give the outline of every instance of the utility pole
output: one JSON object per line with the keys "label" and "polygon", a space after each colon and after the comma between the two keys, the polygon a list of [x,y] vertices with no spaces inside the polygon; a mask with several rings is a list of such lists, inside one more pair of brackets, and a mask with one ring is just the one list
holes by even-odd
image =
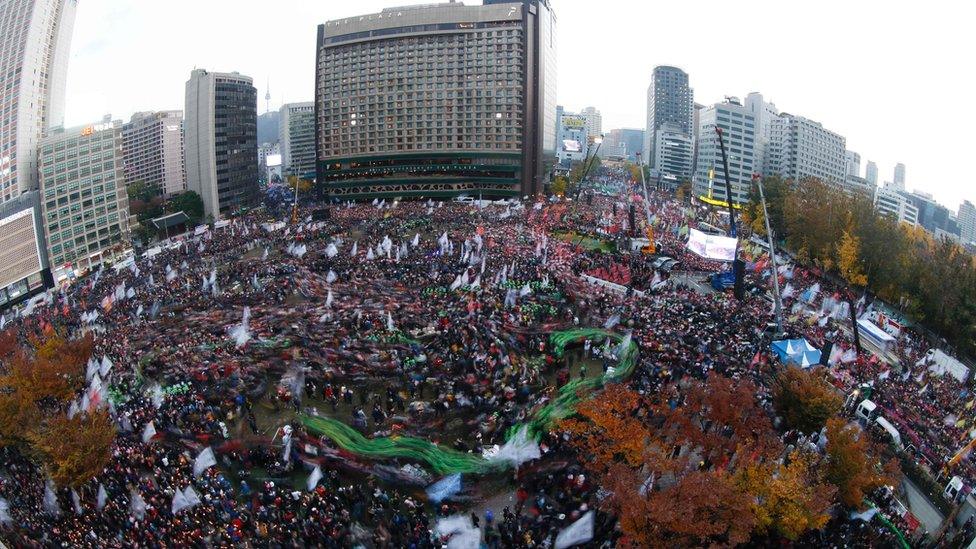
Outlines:
{"label": "utility pole", "polygon": [[782,318],[782,305],[778,279],[778,268],[777,266],[773,232],[772,232],[764,193],[764,189],[761,178],[758,174],[753,174],[753,180],[758,186],[762,204],[769,248],[772,272],[774,307],[778,333],[780,334],[784,333]]}

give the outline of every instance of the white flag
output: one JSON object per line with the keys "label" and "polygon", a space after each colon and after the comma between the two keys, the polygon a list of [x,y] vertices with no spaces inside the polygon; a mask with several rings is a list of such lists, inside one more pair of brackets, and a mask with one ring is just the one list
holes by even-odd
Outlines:
{"label": "white flag", "polygon": [[216,460],[212,449],[209,446],[201,451],[195,459],[193,467],[194,476],[198,477],[205,471],[216,464]]}
{"label": "white flag", "polygon": [[309,476],[307,480],[307,489],[310,491],[314,489],[322,478],[323,475],[319,466],[316,466],[313,470]]}
{"label": "white flag", "polygon": [[3,498],[0,498],[0,523],[6,526],[10,526],[12,524],[13,520],[9,512],[9,504],[7,500]]}
{"label": "white flag", "polygon": [[71,496],[73,504],[74,510],[78,516],[79,515],[83,514],[83,510],[80,503],[80,498],[77,492],[73,489],[71,489]]}
{"label": "white flag", "polygon": [[103,484],[99,484],[99,488],[97,493],[96,506],[97,510],[101,511],[104,508],[107,501],[107,493],[104,488]]}
{"label": "white flag", "polygon": [[52,480],[46,480],[43,501],[43,509],[48,514],[56,517],[60,515],[60,510],[56,494],[54,490],[54,484]]}
{"label": "white flag", "polygon": [[173,495],[171,507],[171,513],[174,515],[178,514],[181,511],[189,506],[185,496],[181,490],[175,490]]}
{"label": "white flag", "polygon": [[145,427],[142,435],[142,439],[144,443],[148,443],[157,433],[157,432],[152,421],[150,421]]}
{"label": "white flag", "polygon": [[592,539],[594,534],[594,512],[591,510],[586,513],[579,519],[563,530],[557,535],[555,543],[555,549],[565,549],[574,545],[586,543]]}
{"label": "white flag", "polygon": [[113,366],[112,362],[107,356],[103,356],[101,360],[100,366],[99,373],[102,378],[105,378]]}
{"label": "white flag", "polygon": [[192,485],[188,485],[186,489],[184,489],[183,494],[189,506],[192,507],[202,503],[198,495],[193,488]]}
{"label": "white flag", "polygon": [[130,512],[132,516],[138,520],[143,520],[145,515],[146,507],[145,501],[137,490],[133,490],[130,494],[131,495],[130,502]]}

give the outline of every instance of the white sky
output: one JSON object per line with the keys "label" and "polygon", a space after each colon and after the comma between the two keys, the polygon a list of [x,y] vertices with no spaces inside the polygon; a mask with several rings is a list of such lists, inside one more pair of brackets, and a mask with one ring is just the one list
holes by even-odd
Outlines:
{"label": "white sky", "polygon": [[[891,180],[895,162],[905,162],[907,187],[928,192],[954,210],[963,198],[976,201],[975,170],[967,165],[976,144],[976,110],[968,106],[976,83],[972,70],[972,24],[976,17],[976,5],[965,1],[817,0],[803,2],[702,0],[552,0],[558,19],[559,67],[558,100],[570,111],[593,105],[603,112],[604,129],[644,126],[645,94],[653,65],[674,64],[689,73],[698,103],[708,104],[757,90],[784,111],[814,119],[847,138],[848,148],[862,154],[862,172],[868,159],[878,163],[880,181]],[[237,71],[255,78],[261,113],[265,110],[266,81],[270,80],[272,110],[283,102],[312,101],[317,24],[326,20],[380,11],[384,7],[420,3],[424,0],[149,0],[82,0],[78,4],[68,81],[67,125],[97,121],[106,113],[126,120],[135,111],[183,108],[184,84],[194,66],[217,71]]]}

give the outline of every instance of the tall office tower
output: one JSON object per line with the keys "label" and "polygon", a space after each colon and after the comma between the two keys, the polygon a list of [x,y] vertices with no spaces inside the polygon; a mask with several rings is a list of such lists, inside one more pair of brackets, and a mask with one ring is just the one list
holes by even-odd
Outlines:
{"label": "tall office tower", "polygon": [[905,165],[902,163],[897,163],[894,169],[893,185],[896,189],[904,191],[905,189]]}
{"label": "tall office tower", "polygon": [[39,181],[49,258],[56,279],[61,279],[67,271],[81,272],[88,270],[117,255],[129,239],[129,213],[123,166],[121,121],[106,122],[63,130],[56,130],[41,140],[39,150]]}
{"label": "tall office tower", "polygon": [[677,126],[670,123],[664,123],[656,132],[654,169],[659,176],[676,184],[691,178],[692,160],[692,138],[686,133],[680,130]]}
{"label": "tall office tower", "polygon": [[753,113],[756,118],[757,133],[756,154],[756,168],[766,174],[766,151],[769,146],[771,135],[771,129],[773,121],[778,118],[779,112],[773,103],[765,101],[761,93],[753,92],[748,94],[745,101],[745,105],[748,110]]}
{"label": "tall office tower", "polygon": [[48,129],[63,125],[67,65],[77,0],[1,0],[0,5],[0,203],[11,199],[23,192],[37,187],[37,148],[39,140]]}
{"label": "tall office tower", "polygon": [[846,138],[826,129],[820,123],[798,116],[784,113],[774,118],[770,126],[770,140],[767,147],[764,173],[798,181],[811,177],[827,182],[842,184],[846,181]]}
{"label": "tall office tower", "polygon": [[591,138],[595,139],[603,134],[602,123],[602,116],[599,110],[594,107],[587,107],[582,110],[581,115],[585,118],[586,122],[587,135]]}
{"label": "tall office tower", "polygon": [[178,110],[135,113],[122,129],[124,168],[126,186],[136,182],[142,182],[159,189],[159,192],[168,197],[182,192],[186,189],[183,150],[183,112]]}
{"label": "tall office tower", "polygon": [[848,177],[860,177],[860,168],[861,158],[859,154],[853,151],[847,150],[845,153],[845,172]]}
{"label": "tall office tower", "polygon": [[753,174],[755,170],[755,154],[756,132],[755,116],[735,99],[731,98],[723,103],[718,103],[702,110],[700,114],[699,138],[693,185],[694,195],[720,202],[727,202],[727,197],[721,149],[718,136],[715,130],[716,126],[723,130],[723,138],[727,153],[729,168],[729,180],[732,190],[732,201],[739,203],[747,203]]}
{"label": "tall office tower", "polygon": [[976,241],[976,207],[970,201],[966,200],[959,207],[957,216],[957,220],[960,227],[960,234],[962,242],[966,244]]}
{"label": "tall office tower", "polygon": [[653,69],[651,82],[647,91],[646,124],[644,152],[645,161],[654,167],[654,145],[657,139],[656,132],[664,123],[672,123],[677,130],[693,137],[693,91],[690,87],[688,75],[679,68],[668,66],[658,66]]}
{"label": "tall office tower", "polygon": [[873,186],[877,186],[878,182],[878,171],[877,166],[875,162],[869,160],[866,165],[865,174],[865,179]]}
{"label": "tall office tower", "polygon": [[202,197],[205,213],[215,220],[246,208],[257,206],[260,202],[260,192],[258,184],[258,169],[256,125],[257,92],[251,78],[237,73],[215,73],[195,68],[186,84],[184,140],[187,188],[196,192]]}
{"label": "tall office tower", "polygon": [[314,179],[315,165],[315,125],[314,102],[287,103],[280,108],[280,128],[279,132],[283,171],[284,175],[292,175]]}
{"label": "tall office tower", "polygon": [[442,196],[458,195],[519,196],[540,193],[556,153],[556,108],[555,19],[548,0],[499,1],[484,0],[483,5],[469,6],[454,2],[385,9],[379,13],[326,22],[318,28],[315,108],[316,112],[317,186],[324,193],[343,198]]}

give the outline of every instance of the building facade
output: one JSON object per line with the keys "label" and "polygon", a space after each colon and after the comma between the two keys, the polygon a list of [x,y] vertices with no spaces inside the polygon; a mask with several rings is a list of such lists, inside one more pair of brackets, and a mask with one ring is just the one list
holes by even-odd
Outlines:
{"label": "building facade", "polygon": [[846,166],[846,139],[838,134],[825,129],[820,123],[798,116],[783,113],[772,120],[770,128],[770,139],[765,153],[763,173],[769,175],[778,175],[784,178],[799,181],[811,177],[827,182],[838,184],[844,183],[847,179]]}
{"label": "building facade", "polygon": [[849,176],[860,177],[860,170],[861,158],[859,154],[849,150],[845,152],[845,157],[846,175]]}
{"label": "building facade", "polygon": [[184,142],[187,188],[201,195],[206,215],[216,220],[240,210],[257,206],[260,202],[256,126],[257,93],[251,78],[237,73],[215,73],[196,68],[186,84]]}
{"label": "building facade", "polygon": [[871,185],[876,187],[878,184],[878,171],[877,166],[875,162],[869,160],[866,165],[865,172],[865,178]]}
{"label": "building facade", "polygon": [[315,125],[314,102],[284,104],[280,110],[280,139],[283,173],[287,176],[292,175],[314,179],[315,165]]}
{"label": "building facade", "polygon": [[49,259],[54,273],[72,270],[78,273],[89,270],[114,256],[129,244],[129,213],[123,164],[121,121],[107,121],[102,123],[55,131],[40,141],[39,158],[39,180],[45,237]]}
{"label": "building facade", "polygon": [[318,190],[335,198],[356,199],[381,196],[442,197],[479,193],[490,196],[517,196],[541,193],[556,154],[556,109],[555,18],[547,0],[508,2],[486,0],[479,6],[449,3],[390,8],[374,14],[329,21],[318,28],[315,110]]}
{"label": "building facade", "polygon": [[874,200],[875,209],[881,214],[889,217],[899,222],[914,226],[918,224],[918,209],[908,197],[907,193],[888,187],[878,187],[876,190]]}
{"label": "building facade", "polygon": [[961,229],[952,211],[935,201],[932,195],[920,192],[906,194],[906,198],[917,208],[917,223],[927,231],[937,235],[940,231],[947,234],[952,234],[957,237],[961,237]]}
{"label": "building facade", "polygon": [[583,161],[588,154],[590,136],[588,132],[587,120],[585,116],[560,110],[557,125],[559,132],[557,138],[557,161],[561,166],[568,167],[575,162]]}
{"label": "building facade", "polygon": [[971,202],[966,200],[958,207],[957,219],[960,229],[960,233],[961,241],[966,244],[976,241],[976,206]]}
{"label": "building facade", "polygon": [[894,187],[900,190],[905,191],[905,172],[906,168],[903,163],[897,163],[895,167],[894,166],[893,181]]}
{"label": "building facade", "polygon": [[736,203],[747,203],[753,175],[756,171],[755,161],[756,127],[754,114],[735,99],[731,98],[723,103],[718,103],[700,111],[700,126],[693,184],[693,192],[697,197],[719,202],[727,202],[727,197],[721,147],[715,128],[721,128],[727,153],[729,168],[729,181],[732,191],[732,201]]}
{"label": "building facade", "polygon": [[766,152],[769,146],[773,121],[779,117],[779,112],[774,103],[765,101],[763,95],[757,92],[752,92],[747,95],[745,102],[745,107],[756,117],[756,130],[757,130],[755,159],[757,167],[762,170],[764,175],[766,175]]}
{"label": "building facade", "polygon": [[28,191],[0,204],[0,310],[24,300],[48,287],[54,286],[49,265],[38,191]]}
{"label": "building facade", "polygon": [[132,116],[129,122],[123,125],[122,132],[125,179],[127,185],[137,182],[143,182],[159,189],[162,194],[167,197],[182,193],[186,188],[185,180],[183,130],[183,112],[178,110],[136,113]]}
{"label": "building facade", "polygon": [[0,204],[22,193],[37,187],[37,147],[42,135],[51,128],[63,125],[67,66],[76,8],[78,0],[3,0],[0,4]]}
{"label": "building facade", "polygon": [[654,167],[652,169],[652,177],[657,175],[665,179],[679,183],[691,179],[692,161],[692,138],[675,125],[667,123],[658,128],[656,135]]}
{"label": "building facade", "polygon": [[657,139],[656,130],[667,122],[689,136],[693,136],[693,91],[689,84],[688,74],[676,67],[666,66],[658,66],[653,69],[651,82],[647,91],[646,118],[644,157],[653,169],[654,145]]}
{"label": "building facade", "polygon": [[584,117],[586,121],[587,134],[592,138],[597,138],[603,135],[602,120],[602,116],[599,110],[594,107],[586,107],[581,111],[580,115]]}

